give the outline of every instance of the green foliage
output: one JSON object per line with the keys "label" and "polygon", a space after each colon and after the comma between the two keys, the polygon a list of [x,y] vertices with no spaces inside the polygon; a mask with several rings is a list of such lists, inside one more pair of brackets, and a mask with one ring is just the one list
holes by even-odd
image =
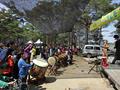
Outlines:
{"label": "green foliage", "polygon": [[[95,20],[96,19],[100,18],[104,15],[110,12],[114,9],[114,6],[111,4],[112,0],[91,0],[88,6],[90,14],[91,12],[92,14],[92,16]],[[95,17],[96,18],[94,18],[94,17]]]}
{"label": "green foliage", "polygon": [[29,24],[29,23],[24,26],[25,27],[20,28],[19,25],[20,24],[22,23],[20,22],[14,17],[13,17],[11,13],[0,12],[0,41],[14,40],[21,39],[22,41],[31,40],[36,40],[41,37],[41,34],[40,33],[35,31],[35,29],[32,24]]}
{"label": "green foliage", "polygon": [[[83,13],[81,16],[79,21],[79,25],[80,25],[86,29],[86,38],[85,36],[86,43],[88,43],[88,39],[89,35],[88,37],[89,30],[90,24],[91,26],[92,21],[95,21],[99,19],[103,16],[110,12],[114,9],[114,5],[111,4],[111,1],[113,0],[90,0],[90,1],[87,7],[82,11]],[[93,32],[94,36],[93,34],[93,40],[96,40],[94,41],[101,39],[101,35],[103,34],[100,34],[99,33],[101,33],[101,31],[100,30],[96,31],[99,32],[96,34],[96,32]],[[97,35],[97,34],[99,34],[99,35]]]}
{"label": "green foliage", "polygon": [[[99,19],[102,16],[108,13],[114,9],[113,5],[111,4],[111,0],[62,0],[59,3],[55,4],[53,0],[53,2],[44,2],[44,0],[34,8],[30,11],[25,10],[26,15],[28,19],[34,25],[28,24],[21,28],[17,26],[20,24],[14,17],[12,17],[10,13],[6,13],[0,12],[0,39],[8,38],[9,36],[9,40],[11,37],[12,39],[19,38],[26,40],[36,40],[37,38],[41,38],[44,36],[40,33],[41,31],[46,34],[58,33],[72,31],[76,23],[80,23],[78,25],[84,26],[85,30],[86,28],[86,33],[88,33],[89,27],[92,21],[95,20]],[[63,40],[63,38],[66,42],[65,38],[68,39],[68,35],[66,34],[64,35],[58,35],[57,40],[55,41],[62,42]],[[36,29],[37,27],[37,31]]]}
{"label": "green foliage", "polygon": [[57,44],[62,44],[60,43],[65,44],[67,45],[68,44],[69,34],[70,33],[61,33],[63,34],[58,34],[57,38],[56,39],[57,43],[56,41]]}
{"label": "green foliage", "polygon": [[47,2],[43,1],[40,5],[36,6],[33,10],[29,11],[25,11],[27,12],[26,14],[30,21],[38,28],[39,28],[39,30],[46,34],[51,34],[56,32],[57,33],[62,33],[72,31],[73,28],[75,23],[76,23],[77,19],[81,14],[82,12],[81,13],[80,9],[84,9],[86,5],[87,5],[90,0],[62,0],[57,4],[56,4],[53,2]]}

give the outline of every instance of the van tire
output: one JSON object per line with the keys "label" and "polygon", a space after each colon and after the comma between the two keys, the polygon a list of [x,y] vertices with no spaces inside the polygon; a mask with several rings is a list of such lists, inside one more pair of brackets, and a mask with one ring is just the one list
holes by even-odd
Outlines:
{"label": "van tire", "polygon": [[91,58],[92,56],[89,52],[87,55],[87,58]]}

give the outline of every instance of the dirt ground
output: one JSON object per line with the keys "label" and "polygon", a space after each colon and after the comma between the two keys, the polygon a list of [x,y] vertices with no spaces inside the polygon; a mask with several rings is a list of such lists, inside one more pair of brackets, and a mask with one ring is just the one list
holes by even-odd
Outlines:
{"label": "dirt ground", "polygon": [[64,68],[60,68],[58,71],[58,73],[61,73],[57,76],[55,77],[60,79],[73,78],[100,78],[100,76],[99,72],[96,72],[92,70],[88,75],[88,73],[90,69],[93,65],[94,64],[88,64],[88,62],[82,57],[78,56],[74,56],[73,63],[73,65],[70,65]]}
{"label": "dirt ground", "polygon": [[30,85],[30,90],[114,90],[110,85],[107,79],[103,78],[102,79],[99,72],[92,71],[94,70],[92,70],[88,75],[88,72],[93,65],[94,64],[88,64],[88,62],[82,57],[78,56],[74,56],[74,58],[73,65],[68,65],[70,66],[60,68],[58,71],[58,72],[57,76],[52,75],[46,78],[46,80],[43,84],[37,85]]}

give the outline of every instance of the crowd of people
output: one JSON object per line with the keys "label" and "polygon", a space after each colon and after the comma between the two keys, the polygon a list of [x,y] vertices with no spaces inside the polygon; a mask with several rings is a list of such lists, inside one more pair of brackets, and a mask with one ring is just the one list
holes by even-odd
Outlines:
{"label": "crowd of people", "polygon": [[30,69],[33,65],[34,64],[30,62],[35,58],[36,58],[37,54],[38,55],[42,56],[40,57],[47,61],[49,57],[62,53],[66,54],[67,58],[67,62],[68,64],[72,64],[73,52],[77,53],[76,52],[78,51],[72,49],[68,47],[62,46],[58,46],[54,47],[49,45],[44,44],[40,44],[28,43],[23,46],[17,45],[18,44],[12,41],[10,41],[10,42],[6,44],[2,43],[0,43],[0,74],[3,76],[11,77],[15,79],[19,79],[23,82],[26,82],[28,73]]}
{"label": "crowd of people", "polygon": [[[6,44],[4,43],[0,43],[0,78],[3,76],[6,76],[11,78],[11,77],[15,79],[19,79],[23,82],[26,82],[29,71],[33,65],[33,64],[32,60],[36,58],[37,54],[38,55],[42,58],[47,61],[49,57],[51,57],[59,55],[62,53],[64,53],[67,57],[66,63],[69,65],[70,64],[72,64],[73,58],[73,54],[76,54],[77,56],[78,50],[77,48],[72,48],[65,46],[61,45],[55,46],[48,45],[43,43],[37,44],[32,43],[34,42],[28,43],[26,44],[21,46],[16,43],[12,41],[10,41],[10,42]],[[115,47],[116,51],[115,53],[115,57],[112,63],[114,65],[117,60],[120,60],[120,40],[118,35],[114,35],[115,40],[116,38]],[[103,47],[103,56],[107,58],[105,59],[107,60],[108,56],[107,51],[109,49],[109,45],[107,41],[105,39]],[[105,62],[107,66],[107,61],[106,62],[105,60]],[[0,79],[0,81],[2,81],[2,79]]]}

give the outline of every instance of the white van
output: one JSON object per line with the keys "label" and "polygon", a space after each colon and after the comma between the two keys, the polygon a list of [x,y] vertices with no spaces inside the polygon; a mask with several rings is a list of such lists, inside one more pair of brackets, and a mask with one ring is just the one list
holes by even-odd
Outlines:
{"label": "white van", "polygon": [[83,53],[82,51],[83,56],[91,57],[95,57],[101,55],[102,55],[102,47],[101,49],[100,45],[85,45],[83,49]]}

